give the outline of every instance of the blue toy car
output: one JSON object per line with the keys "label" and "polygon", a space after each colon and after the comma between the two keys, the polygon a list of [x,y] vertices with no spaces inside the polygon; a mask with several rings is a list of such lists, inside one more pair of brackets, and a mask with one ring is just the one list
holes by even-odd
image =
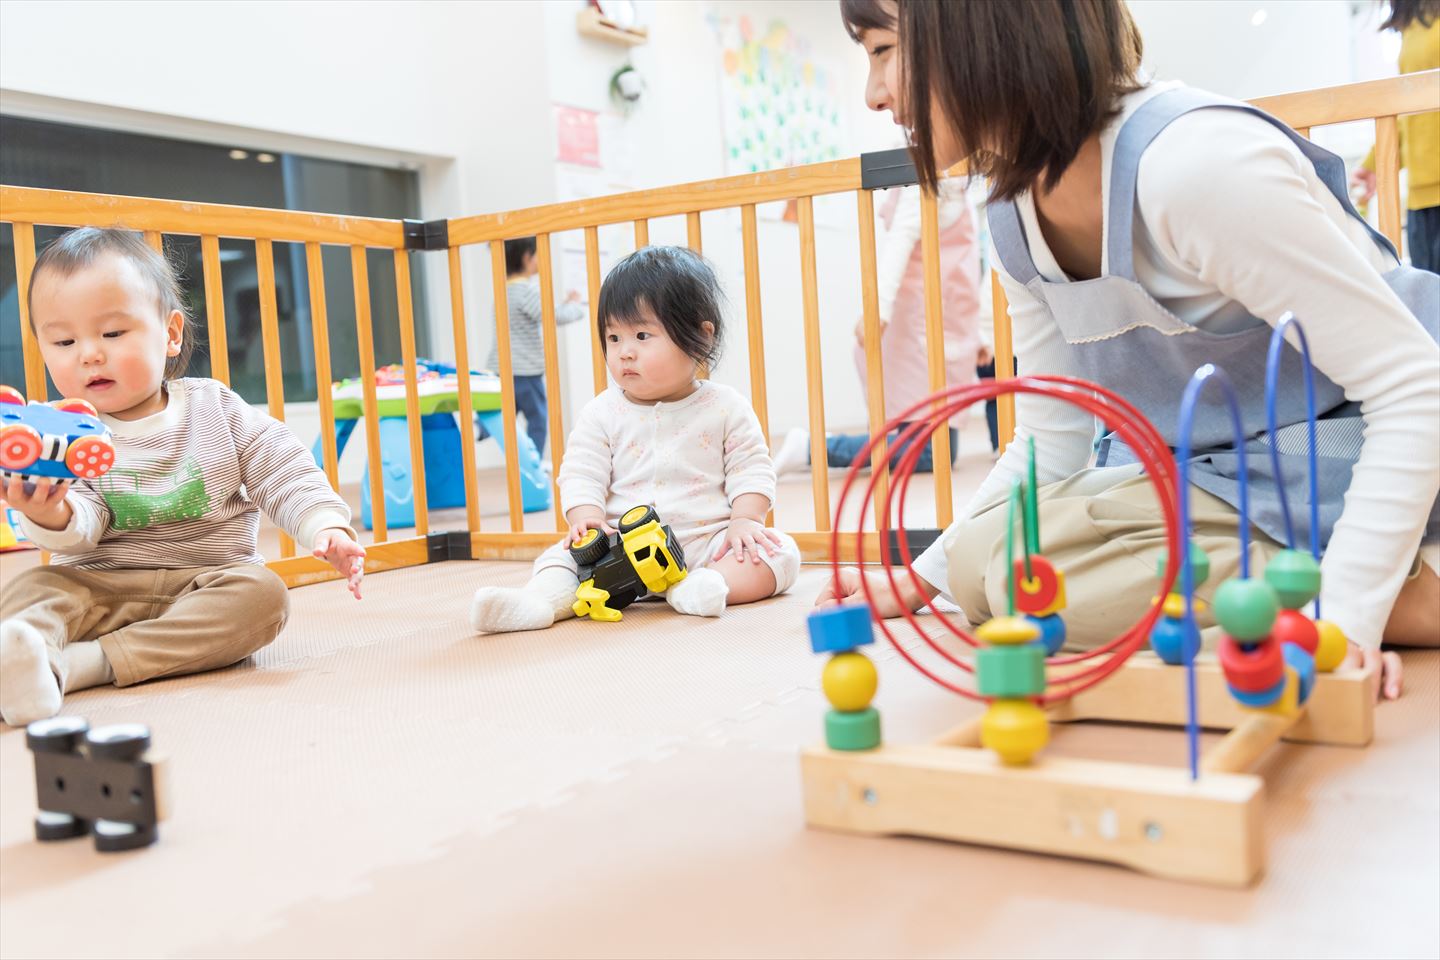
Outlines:
{"label": "blue toy car", "polygon": [[99,419],[98,413],[92,405],[81,399],[65,399],[50,404],[34,402],[26,404],[21,393],[11,387],[0,385],[0,478],[8,480],[16,476],[26,480],[45,477],[55,480],[96,479],[109,471],[114,464],[115,453],[110,434]]}

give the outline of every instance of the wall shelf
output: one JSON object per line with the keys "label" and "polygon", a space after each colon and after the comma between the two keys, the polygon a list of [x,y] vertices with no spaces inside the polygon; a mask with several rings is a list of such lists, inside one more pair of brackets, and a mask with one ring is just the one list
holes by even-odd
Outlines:
{"label": "wall shelf", "polygon": [[599,11],[593,7],[587,7],[577,12],[577,29],[581,34],[612,42],[630,46],[640,45],[648,42],[648,30],[642,27],[630,28],[623,28],[604,18]]}

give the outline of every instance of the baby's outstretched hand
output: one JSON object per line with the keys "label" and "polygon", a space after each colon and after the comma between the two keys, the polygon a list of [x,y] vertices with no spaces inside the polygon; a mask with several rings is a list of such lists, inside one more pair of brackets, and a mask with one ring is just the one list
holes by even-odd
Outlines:
{"label": "baby's outstretched hand", "polygon": [[361,598],[360,587],[364,572],[365,549],[350,537],[347,531],[337,528],[329,528],[321,531],[316,537],[313,549],[313,556],[329,563],[343,576],[347,577],[347,587],[357,600]]}
{"label": "baby's outstretched hand", "polygon": [[47,477],[40,477],[28,483],[17,476],[12,476],[0,489],[0,502],[13,508],[39,527],[55,530],[63,530],[68,526],[72,511],[65,499],[71,483],[64,480],[57,482]]}
{"label": "baby's outstretched hand", "polygon": [[761,548],[768,555],[772,556],[783,547],[783,543],[775,532],[766,528],[760,521],[744,517],[738,517],[731,520],[725,534],[724,540],[712,559],[717,562],[729,553],[734,553],[737,561],[743,562],[748,550],[753,563],[761,562]]}

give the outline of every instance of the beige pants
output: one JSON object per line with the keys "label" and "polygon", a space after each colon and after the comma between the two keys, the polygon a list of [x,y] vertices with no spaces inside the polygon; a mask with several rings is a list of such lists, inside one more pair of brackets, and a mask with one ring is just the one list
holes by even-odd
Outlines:
{"label": "beige pants", "polygon": [[[1061,613],[1067,629],[1067,647],[1086,649],[1114,638],[1137,621],[1159,593],[1158,562],[1166,547],[1164,519],[1154,487],[1134,466],[1087,470],[1041,489],[1039,497],[1041,552],[1063,572],[1068,605]],[[1005,575],[1008,503],[1000,503],[945,533],[950,592],[974,625],[1008,609],[1008,581]],[[1206,604],[1197,615],[1206,643],[1213,643],[1216,633],[1210,604],[1216,586],[1239,573],[1238,515],[1229,504],[1191,485],[1190,506],[1194,542],[1209,555],[1210,577],[1195,592]],[[1260,575],[1266,560],[1282,548],[1279,544],[1252,528],[1250,553],[1253,575]],[[1016,520],[1015,558],[1022,557],[1020,525]]]}
{"label": "beige pants", "polygon": [[59,565],[33,568],[10,580],[0,596],[0,619],[19,619],[36,629],[46,641],[51,665],[64,690],[66,677],[62,651],[67,644],[97,639],[113,670],[117,687],[156,678],[200,672],[234,664],[273,641],[285,624],[289,609],[288,592],[282,580],[267,568],[249,563],[229,566],[162,569],[81,570]]}

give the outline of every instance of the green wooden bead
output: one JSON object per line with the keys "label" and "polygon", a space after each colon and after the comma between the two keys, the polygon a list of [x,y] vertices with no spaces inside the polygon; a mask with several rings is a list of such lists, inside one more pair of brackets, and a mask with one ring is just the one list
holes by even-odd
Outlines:
{"label": "green wooden bead", "polygon": [[1263,578],[1275,591],[1282,606],[1287,609],[1296,610],[1315,598],[1321,590],[1321,573],[1319,565],[1309,553],[1296,550],[1283,550],[1268,562]]}
{"label": "green wooden bead", "polygon": [[1045,688],[1044,648],[1036,642],[1028,644],[985,647],[977,651],[977,688],[982,696],[1002,698],[1021,698],[1041,694]]}
{"label": "green wooden bead", "polygon": [[1221,583],[1214,596],[1214,610],[1216,619],[1226,633],[1242,643],[1261,640],[1269,634],[1279,612],[1279,600],[1274,589],[1263,580],[1234,578]]}
{"label": "green wooden bead", "polygon": [[[1208,555],[1191,540],[1189,546],[1191,563],[1194,580],[1194,586],[1198,587],[1208,579],[1210,572],[1210,563]],[[1166,569],[1168,558],[1168,552],[1161,554],[1157,562],[1157,574],[1163,583],[1166,574]],[[1174,589],[1178,592],[1182,587],[1183,570],[1177,573]]]}
{"label": "green wooden bead", "polygon": [[828,747],[833,750],[856,751],[876,748],[881,744],[880,713],[872,707],[860,711],[848,712],[829,710],[825,716],[825,734]]}

